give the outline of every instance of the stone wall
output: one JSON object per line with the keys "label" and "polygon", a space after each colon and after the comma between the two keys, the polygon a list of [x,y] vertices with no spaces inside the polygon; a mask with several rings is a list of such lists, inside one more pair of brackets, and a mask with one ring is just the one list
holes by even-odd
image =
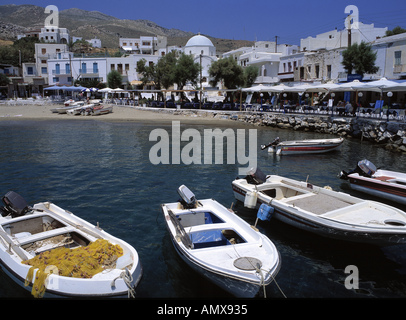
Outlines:
{"label": "stone wall", "polygon": [[[305,115],[262,113],[254,113],[248,114],[238,113],[228,117],[233,120],[249,123],[260,126],[265,126],[302,131],[309,131],[329,134],[366,141],[382,145],[386,149],[398,152],[406,152],[406,123],[400,122],[368,119],[352,117],[335,117],[315,115]],[[220,116],[224,117],[224,115],[216,115],[216,117]]]}

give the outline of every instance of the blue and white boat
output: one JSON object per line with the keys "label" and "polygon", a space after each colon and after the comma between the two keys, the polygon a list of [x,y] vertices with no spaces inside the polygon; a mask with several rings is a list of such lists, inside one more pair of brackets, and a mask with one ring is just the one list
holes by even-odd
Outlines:
{"label": "blue and white boat", "polygon": [[399,209],[379,202],[357,198],[348,194],[335,191],[327,187],[319,187],[307,182],[295,180],[275,175],[265,176],[259,169],[255,173],[250,174],[243,178],[237,178],[232,183],[232,188],[236,199],[243,202],[245,206],[252,209],[257,208],[262,204],[267,204],[273,208],[273,214],[272,219],[276,219],[293,226],[328,238],[381,245],[406,244],[406,213]]}
{"label": "blue and white boat", "polygon": [[226,291],[237,297],[254,297],[264,290],[266,285],[271,283],[279,270],[281,262],[278,251],[270,239],[248,224],[231,210],[226,208],[213,199],[197,200],[192,192],[183,185],[177,190],[181,197],[181,201],[161,205],[166,224],[175,248],[183,260],[193,269]]}

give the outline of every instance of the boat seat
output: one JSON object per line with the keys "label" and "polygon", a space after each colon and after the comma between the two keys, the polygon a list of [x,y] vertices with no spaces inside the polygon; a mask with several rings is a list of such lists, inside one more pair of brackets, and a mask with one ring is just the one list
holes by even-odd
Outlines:
{"label": "boat seat", "polygon": [[228,240],[226,238],[223,234],[221,230],[217,229],[215,230],[204,230],[190,233],[190,238],[193,244],[193,248],[195,249],[212,247],[219,246],[223,246],[229,244]]}

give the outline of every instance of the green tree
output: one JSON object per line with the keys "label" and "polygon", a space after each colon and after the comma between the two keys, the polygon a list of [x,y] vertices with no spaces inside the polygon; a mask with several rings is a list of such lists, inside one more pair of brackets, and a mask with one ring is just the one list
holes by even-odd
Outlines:
{"label": "green tree", "polygon": [[254,83],[258,75],[259,70],[258,67],[252,65],[247,67],[243,70],[244,83],[244,87],[251,87]]}
{"label": "green tree", "polygon": [[399,26],[396,27],[392,30],[387,30],[385,34],[387,36],[398,35],[396,34],[406,33],[406,29],[404,29]]}
{"label": "green tree", "polygon": [[7,86],[10,82],[10,80],[5,74],[1,73],[0,74],[0,86]]}
{"label": "green tree", "polygon": [[194,62],[192,55],[188,55],[182,52],[179,58],[178,58],[175,66],[174,75],[174,82],[177,83],[179,90],[182,90],[185,85],[190,82],[194,85],[196,85],[198,81],[198,77],[200,72],[201,67],[199,63]]}
{"label": "green tree", "polygon": [[367,73],[376,73],[379,69],[375,64],[377,53],[372,51],[372,47],[365,42],[361,42],[361,44],[354,43],[347,49],[342,53],[343,59],[342,63],[344,67],[348,74],[350,74],[354,71],[358,74],[362,76]]}
{"label": "green tree", "polygon": [[1,63],[5,64],[9,64],[15,66],[20,66],[20,57],[21,59],[21,64],[27,62],[35,62],[35,43],[38,43],[40,41],[36,38],[30,37],[25,37],[15,41],[12,46],[0,46],[0,59]]}
{"label": "green tree", "polygon": [[113,89],[120,87],[122,84],[122,77],[120,73],[116,70],[112,70],[107,76],[107,78],[108,86]]}
{"label": "green tree", "polygon": [[244,72],[242,67],[238,65],[236,61],[231,57],[223,58],[216,61],[212,63],[209,69],[209,74],[212,79],[210,83],[213,87],[217,85],[218,82],[223,81],[224,85],[227,89],[235,89],[240,86],[244,85]]}
{"label": "green tree", "polygon": [[171,51],[163,57],[159,59],[159,60],[157,64],[155,76],[158,81],[163,87],[167,89],[175,83],[175,72],[177,60],[177,52],[175,51]]}
{"label": "green tree", "polygon": [[137,64],[136,69],[137,73],[141,74],[140,82],[141,81],[144,87],[148,82],[154,81],[155,83],[155,65],[153,64],[147,65],[147,60],[143,58],[136,62],[138,63]]}

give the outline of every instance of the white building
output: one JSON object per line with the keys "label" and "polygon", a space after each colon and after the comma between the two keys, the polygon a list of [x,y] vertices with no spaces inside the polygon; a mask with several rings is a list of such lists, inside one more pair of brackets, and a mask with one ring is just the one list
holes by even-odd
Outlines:
{"label": "white building", "polygon": [[183,52],[188,55],[193,55],[194,61],[200,64],[202,68],[201,76],[201,80],[203,87],[208,87],[209,77],[209,69],[212,63],[218,59],[216,55],[216,48],[213,44],[211,40],[204,36],[198,34],[189,39],[185,46],[183,48]]}
{"label": "white building", "polygon": [[389,79],[402,79],[406,78],[406,33],[390,36],[375,40],[372,44],[372,48],[377,51],[377,59],[376,63],[380,68],[379,72],[380,76],[385,77]]}
{"label": "white building", "polygon": [[41,28],[41,31],[39,35],[39,39],[49,43],[68,44],[70,41],[70,37],[69,30],[66,28],[62,28],[51,26],[46,26],[43,28]]}
{"label": "white building", "polygon": [[158,36],[154,37],[150,36],[142,36],[139,38],[119,38],[119,46],[124,50],[130,53],[134,53],[148,55],[153,55],[157,54],[161,56],[165,54],[167,45],[167,38],[164,36]]}
{"label": "white building", "polygon": [[297,57],[293,56],[299,51],[299,47],[294,45],[280,44],[278,46],[276,42],[266,41],[258,41],[251,47],[245,47],[225,53],[222,57],[227,57],[232,56],[241,67],[256,66],[259,71],[255,84],[273,84],[278,82],[282,79],[284,81],[289,81],[293,80],[293,76],[294,68],[299,65],[302,65],[303,54]]}
{"label": "white building", "polygon": [[[348,47],[348,29],[338,30],[337,29],[319,34],[314,37],[309,36],[309,37],[300,40],[300,47],[302,51],[316,51],[322,49],[328,50]],[[351,44],[365,42],[369,43],[375,40],[385,36],[387,28],[375,28],[373,24],[364,24],[358,21],[357,28],[353,27],[351,29]]]}
{"label": "white building", "polygon": [[73,53],[69,52],[63,52],[56,55],[48,60],[48,71],[49,85],[54,85],[58,84],[67,85],[72,85],[75,80],[83,79],[88,80],[96,79],[101,82],[107,82],[106,61],[106,57],[88,58],[74,58]]}

